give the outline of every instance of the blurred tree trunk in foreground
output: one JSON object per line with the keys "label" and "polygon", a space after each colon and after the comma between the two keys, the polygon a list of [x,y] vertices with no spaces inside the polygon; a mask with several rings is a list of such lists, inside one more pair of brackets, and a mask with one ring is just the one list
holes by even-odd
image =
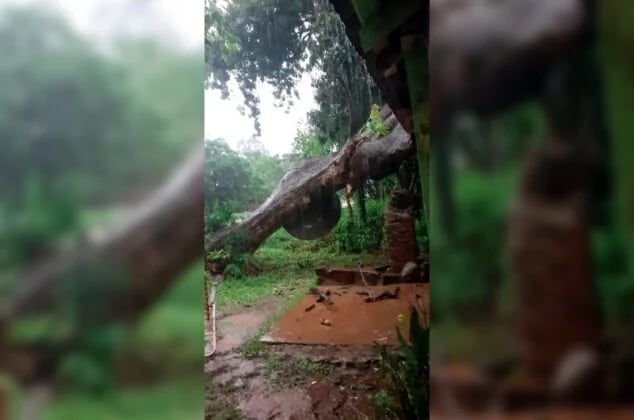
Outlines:
{"label": "blurred tree trunk in foreground", "polygon": [[[158,191],[142,203],[129,219],[111,229],[108,236],[96,242],[77,246],[74,250],[27,269],[17,284],[14,293],[5,298],[2,307],[2,324],[0,351],[0,367],[10,370],[20,366],[11,355],[29,355],[35,360],[54,357],[48,349],[13,349],[6,336],[11,322],[25,316],[46,314],[51,317],[61,313],[71,313],[75,329],[78,334],[93,327],[111,323],[136,321],[167,290],[179,273],[201,256],[203,243],[203,154],[197,149],[167,181]],[[27,377],[34,372],[15,372]],[[33,362],[30,370],[37,370],[37,362]]]}

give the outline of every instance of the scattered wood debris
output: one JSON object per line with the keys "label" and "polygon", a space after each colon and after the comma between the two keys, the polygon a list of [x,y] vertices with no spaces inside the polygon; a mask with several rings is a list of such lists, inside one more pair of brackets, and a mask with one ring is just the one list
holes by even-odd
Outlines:
{"label": "scattered wood debris", "polygon": [[373,299],[373,296],[371,291],[366,280],[365,281],[365,276],[364,276],[361,264],[359,263],[358,265],[359,271],[361,275],[361,278],[366,289],[368,293],[368,297],[369,299]]}
{"label": "scattered wood debris", "polygon": [[321,324],[325,326],[331,326],[332,324],[329,320],[322,318],[320,321]]}
{"label": "scattered wood debris", "polygon": [[306,312],[310,311],[315,308],[315,304],[312,304],[305,309]]}
{"label": "scattered wood debris", "polygon": [[372,340],[375,344],[380,345],[382,346],[386,344],[387,340],[387,337],[382,337],[380,338],[374,339]]}
{"label": "scattered wood debris", "polygon": [[397,299],[400,291],[400,289],[397,285],[393,291],[385,290],[378,295],[375,300],[392,299]]}
{"label": "scattered wood debris", "polygon": [[383,265],[378,265],[373,267],[374,270],[380,273],[386,272],[389,267],[389,264],[381,264]]}
{"label": "scattered wood debris", "polygon": [[358,291],[357,294],[359,295],[366,296],[365,302],[371,302],[388,299],[397,299],[399,294],[400,290],[397,285],[392,291],[385,289],[379,294],[377,296],[373,296],[370,291]]}
{"label": "scattered wood debris", "polygon": [[328,304],[328,305],[332,305],[333,303],[329,296],[331,294],[329,289],[328,289],[324,292],[323,292],[315,287],[312,287],[309,292],[309,293],[313,294],[317,296],[317,298],[316,302],[324,302]]}

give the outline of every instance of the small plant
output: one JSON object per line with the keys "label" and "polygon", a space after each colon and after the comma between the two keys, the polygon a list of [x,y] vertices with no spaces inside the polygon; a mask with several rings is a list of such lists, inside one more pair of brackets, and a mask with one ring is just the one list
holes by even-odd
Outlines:
{"label": "small plant", "polygon": [[228,264],[225,268],[223,273],[225,278],[228,279],[236,279],[244,277],[244,272],[242,268],[238,265],[236,264]]}
{"label": "small plant", "polygon": [[239,349],[243,356],[249,359],[254,358],[259,356],[263,354],[264,348],[264,344],[260,341],[261,335],[259,333],[248,339],[241,345]]}
{"label": "small plant", "polygon": [[420,420],[429,418],[428,410],[429,404],[429,329],[420,325],[420,314],[413,306],[410,311],[410,325],[409,344],[402,335],[400,329],[396,327],[399,344],[398,352],[392,352],[384,348],[381,353],[381,365],[387,380],[389,387],[398,398],[401,409],[405,418]]}
{"label": "small plant", "polygon": [[210,251],[207,255],[207,259],[210,261],[222,264],[228,262],[230,259],[230,255],[228,251],[224,249],[222,249],[218,250]]}
{"label": "small plant", "polygon": [[306,356],[294,357],[289,357],[282,355],[265,354],[264,359],[264,375],[274,387],[287,387],[290,385],[297,385],[308,380],[325,376],[330,373],[331,368],[328,364],[313,361]]}
{"label": "small plant", "polygon": [[375,393],[370,395],[368,399],[374,406],[378,409],[380,418],[391,419],[397,419],[399,418],[396,412],[396,408],[392,399],[385,390],[380,390]]}
{"label": "small plant", "polygon": [[373,135],[377,135],[384,136],[388,134],[389,130],[389,126],[383,122],[380,113],[380,108],[377,104],[373,104],[371,108],[370,115],[368,121],[365,126],[365,131]]}

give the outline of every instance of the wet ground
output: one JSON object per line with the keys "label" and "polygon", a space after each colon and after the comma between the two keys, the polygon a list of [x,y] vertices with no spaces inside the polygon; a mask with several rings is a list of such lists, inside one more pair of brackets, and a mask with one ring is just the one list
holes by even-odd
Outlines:
{"label": "wet ground", "polygon": [[[325,344],[338,345],[394,345],[398,343],[395,326],[398,325],[404,338],[409,336],[409,309],[414,299],[419,299],[420,306],[424,306],[423,302],[428,294],[427,284],[399,284],[387,286],[322,286],[317,288],[327,299],[314,295],[308,295],[281,317],[264,337],[263,341],[275,343]],[[374,298],[381,296],[390,296],[383,299],[367,302],[370,296]]]}
{"label": "wet ground", "polygon": [[217,322],[220,335],[215,355],[206,358],[205,371],[207,379],[205,405],[206,419],[260,419],[264,420],[283,419],[307,420],[312,419],[359,419],[378,418],[367,398],[378,389],[375,364],[378,359],[378,352],[375,346],[272,345],[267,343],[261,354],[252,358],[245,357],[239,348],[272,316],[279,310],[279,303],[269,300],[222,318]]}
{"label": "wet ground", "polygon": [[[281,301],[270,299],[220,318],[218,325],[221,334],[215,355],[206,358],[205,373],[207,378],[205,405],[206,419],[222,420],[247,419],[280,420],[329,419],[380,419],[376,407],[369,399],[382,388],[378,374],[378,345],[263,344],[257,357],[246,358],[240,348],[272,317],[281,310]],[[487,391],[478,392],[478,381],[473,379],[474,367],[468,364],[452,364],[449,369],[439,370],[433,366],[431,419],[462,419],[485,420],[493,419],[554,420],[634,419],[634,407],[610,406],[588,408],[565,406],[551,406],[547,408],[502,412],[496,398]],[[446,373],[443,377],[454,387],[450,393],[437,383],[441,371]],[[464,396],[459,396],[461,387],[479,408],[472,409],[464,405]],[[357,312],[358,319],[366,319]]]}

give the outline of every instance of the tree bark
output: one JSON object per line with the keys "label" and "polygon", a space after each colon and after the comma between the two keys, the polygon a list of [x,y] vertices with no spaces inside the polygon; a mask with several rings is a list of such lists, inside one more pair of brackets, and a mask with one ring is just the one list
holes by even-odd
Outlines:
{"label": "tree bark", "polygon": [[357,192],[357,196],[359,212],[360,221],[364,226],[367,222],[367,213],[366,204],[365,187],[363,184],[358,188]]}
{"label": "tree bark", "polygon": [[14,293],[4,301],[2,319],[9,319],[44,310],[50,310],[59,297],[61,283],[71,280],[84,283],[94,281],[106,271],[112,269],[118,274],[111,279],[117,290],[110,290],[113,294],[103,298],[108,300],[103,320],[121,320],[132,321],[144,312],[168,287],[177,274],[201,256],[203,240],[203,152],[196,149],[189,159],[167,181],[158,191],[142,203],[128,220],[112,228],[108,236],[92,243],[78,245],[75,250],[58,256],[27,269],[17,284]]}
{"label": "tree bark", "polygon": [[[474,2],[461,0],[432,0],[430,4],[430,103],[430,124],[434,131],[442,131],[454,114],[462,110],[473,111],[481,115],[492,115],[522,101],[539,95],[553,66],[569,57],[583,43],[588,20],[581,0],[515,0]],[[432,141],[438,140],[438,136],[432,135]]]}
{"label": "tree bark", "polygon": [[382,118],[390,128],[390,132],[385,136],[373,139],[364,133],[351,137],[337,154],[299,162],[286,173],[276,188],[262,205],[240,223],[216,233],[207,238],[205,248],[207,252],[225,248],[231,244],[235,247],[237,239],[239,251],[254,252],[261,243],[282,226],[283,222],[309,202],[310,196],[322,189],[339,190],[349,184],[354,188],[359,187],[366,179],[380,180],[397,171],[402,162],[413,154],[413,143],[410,136],[398,123],[389,107],[384,106],[381,111]]}

